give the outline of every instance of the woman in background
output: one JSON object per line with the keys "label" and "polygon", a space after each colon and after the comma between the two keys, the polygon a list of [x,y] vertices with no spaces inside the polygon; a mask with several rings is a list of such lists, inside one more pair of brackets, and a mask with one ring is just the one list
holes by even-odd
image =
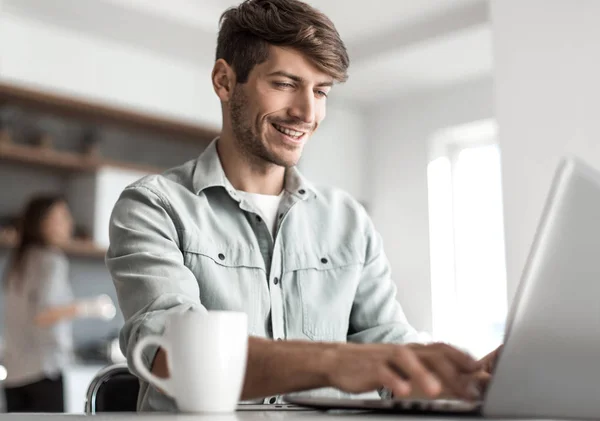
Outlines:
{"label": "woman in background", "polygon": [[73,337],[70,320],[81,317],[96,317],[109,319],[115,316],[115,308],[109,297],[104,295],[92,299],[75,301],[68,278],[68,261],[61,248],[72,239],[73,221],[65,200],[59,196],[35,197],[27,206],[21,220],[20,241],[8,264],[4,279],[5,349],[3,362],[7,371],[7,377],[4,382],[7,412],[64,412],[62,374],[63,370],[71,361]]}

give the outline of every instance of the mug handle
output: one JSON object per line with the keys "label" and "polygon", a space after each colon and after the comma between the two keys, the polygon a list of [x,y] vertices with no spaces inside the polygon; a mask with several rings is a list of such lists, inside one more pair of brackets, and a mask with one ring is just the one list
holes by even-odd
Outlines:
{"label": "mug handle", "polygon": [[164,393],[172,397],[174,396],[174,392],[172,390],[172,382],[171,378],[161,378],[151,373],[147,368],[142,359],[142,353],[145,348],[150,345],[157,345],[168,351],[168,345],[161,336],[149,335],[140,339],[133,350],[133,360],[134,366],[142,377],[147,381],[160,389]]}

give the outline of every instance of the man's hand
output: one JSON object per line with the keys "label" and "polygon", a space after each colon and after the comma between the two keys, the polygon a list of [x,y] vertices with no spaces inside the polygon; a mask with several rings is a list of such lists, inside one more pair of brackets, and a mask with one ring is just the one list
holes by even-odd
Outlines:
{"label": "man's hand", "polygon": [[480,360],[481,365],[481,369],[486,373],[490,375],[494,372],[498,357],[502,349],[503,345],[500,346]]}
{"label": "man's hand", "polygon": [[386,344],[343,344],[328,351],[328,377],[330,385],[348,393],[360,393],[386,387],[397,397],[404,397],[416,394],[435,398],[445,390],[454,396],[467,399],[473,399],[478,397],[472,385],[473,376],[481,368],[479,363],[463,352],[446,344],[421,345],[417,344],[404,345]]}
{"label": "man's hand", "polygon": [[477,382],[479,390],[483,393],[485,392],[491,380],[492,375],[495,370],[498,358],[501,351],[503,345],[500,345],[499,347],[487,355],[479,361],[481,366],[481,370],[476,374],[475,378]]}

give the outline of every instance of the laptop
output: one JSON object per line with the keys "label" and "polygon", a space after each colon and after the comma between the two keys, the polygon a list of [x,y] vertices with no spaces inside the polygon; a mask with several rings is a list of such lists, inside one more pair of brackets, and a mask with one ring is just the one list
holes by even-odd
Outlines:
{"label": "laptop", "polygon": [[568,157],[562,159],[556,171],[552,184],[507,321],[503,348],[490,384],[482,402],[473,402],[456,400],[422,399],[361,400],[288,397],[287,402],[319,409],[344,409],[410,413],[477,415],[495,417],[599,418],[600,411],[600,172],[576,158]]}

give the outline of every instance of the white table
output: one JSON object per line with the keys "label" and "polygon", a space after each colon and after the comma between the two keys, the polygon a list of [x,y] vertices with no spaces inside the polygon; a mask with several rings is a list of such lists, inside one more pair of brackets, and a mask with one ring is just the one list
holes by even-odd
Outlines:
{"label": "white table", "polygon": [[[125,414],[107,414],[88,416],[77,414],[2,414],[2,421],[90,421],[90,417],[97,421],[263,421],[267,420],[298,421],[357,421],[361,420],[376,421],[387,421],[400,418],[404,421],[470,421],[484,418],[472,417],[461,418],[457,417],[438,417],[393,415],[366,413],[359,414],[355,413],[326,413],[314,411],[244,411],[231,414],[197,414],[193,415],[177,414],[154,414],[150,413],[142,414],[131,413]],[[510,421],[532,421],[531,419],[527,420],[510,419]],[[494,421],[502,421],[502,419],[494,419]]]}

